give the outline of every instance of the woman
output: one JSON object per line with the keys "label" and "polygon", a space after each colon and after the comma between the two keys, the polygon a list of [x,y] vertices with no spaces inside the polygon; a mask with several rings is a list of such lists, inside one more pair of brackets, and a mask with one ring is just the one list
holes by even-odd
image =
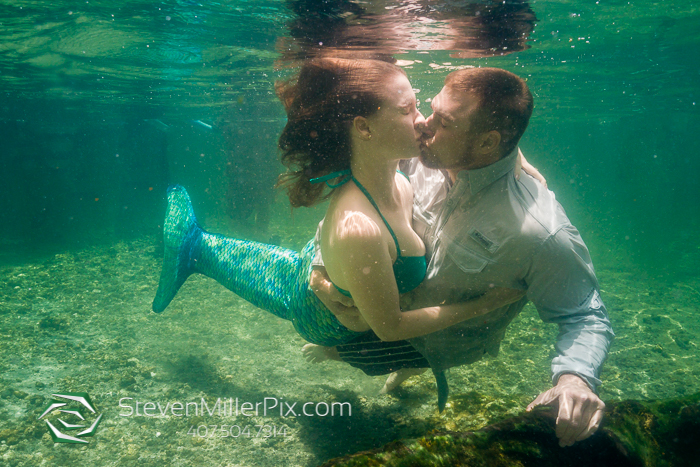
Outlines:
{"label": "woman", "polygon": [[291,170],[281,177],[280,185],[286,188],[293,207],[310,206],[330,196],[321,239],[321,248],[328,274],[338,289],[351,296],[360,312],[361,317],[338,320],[307,287],[314,242],[309,243],[300,254],[280,247],[233,239],[205,232],[196,223],[187,194],[182,187],[170,188],[168,196],[168,210],[165,223],[165,258],[159,286],[153,305],[154,312],[163,311],[187,277],[194,271],[212,277],[246,300],[292,322],[299,334],[309,342],[324,346],[347,343],[372,330],[382,340],[400,340],[431,333],[498,308],[522,297],[522,291],[495,289],[477,299],[460,304],[437,306],[402,312],[399,305],[399,295],[414,288],[422,281],[426,270],[424,245],[412,229],[412,189],[405,176],[397,172],[398,160],[420,156],[419,126],[425,121],[417,109],[415,95],[403,69],[389,63],[370,60],[325,59],[312,60],[304,64],[296,80],[278,85],[277,92],[286,109],[288,120],[279,141],[283,163]]}

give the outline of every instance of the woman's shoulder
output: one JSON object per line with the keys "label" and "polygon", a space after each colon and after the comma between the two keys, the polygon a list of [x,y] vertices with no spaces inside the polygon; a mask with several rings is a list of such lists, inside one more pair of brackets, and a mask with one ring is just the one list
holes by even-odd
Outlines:
{"label": "woman's shoulder", "polygon": [[321,243],[321,247],[324,260],[328,273],[335,284],[343,288],[348,288],[344,278],[344,274],[361,267],[366,267],[367,261],[378,261],[387,250],[381,229],[375,220],[362,209],[358,209],[358,204],[351,201],[334,205],[330,205],[324,221]]}
{"label": "woman's shoulder", "polygon": [[337,241],[343,242],[343,244],[350,243],[357,241],[364,241],[374,238],[381,239],[382,235],[381,229],[377,223],[374,214],[375,210],[372,206],[361,193],[354,193],[353,190],[348,190],[330,204],[325,218],[330,221],[328,226],[330,229],[328,233]]}

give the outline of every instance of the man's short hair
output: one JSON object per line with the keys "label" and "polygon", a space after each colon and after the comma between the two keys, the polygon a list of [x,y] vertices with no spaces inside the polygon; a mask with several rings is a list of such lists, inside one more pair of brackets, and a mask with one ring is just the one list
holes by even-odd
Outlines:
{"label": "man's short hair", "polygon": [[477,100],[477,108],[472,127],[477,134],[482,134],[495,129],[501,134],[500,157],[504,157],[517,147],[519,141],[526,129],[533,109],[533,98],[525,81],[513,73],[497,68],[471,68],[453,72],[448,75],[445,81],[445,86],[452,91],[468,93]]}

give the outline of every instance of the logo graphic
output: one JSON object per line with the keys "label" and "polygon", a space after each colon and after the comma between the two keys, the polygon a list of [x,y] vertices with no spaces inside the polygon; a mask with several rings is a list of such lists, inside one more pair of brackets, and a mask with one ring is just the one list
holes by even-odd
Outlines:
{"label": "logo graphic", "polygon": [[[52,394],[53,397],[62,399],[53,399],[38,419],[40,420],[56,409],[60,409],[59,412],[74,417],[85,423],[85,418],[79,409],[68,410],[68,405],[74,403],[79,404],[86,408],[93,414],[97,414],[96,410],[88,394],[83,392],[69,392],[61,394]],[[80,423],[76,424],[68,423],[59,417],[58,424],[65,431],[84,429],[73,436],[64,433],[57,428],[48,420],[46,420],[52,438],[55,443],[76,443],[87,444],[88,441],[80,438],[94,436],[103,414],[99,414],[89,427],[85,424]],[[61,409],[61,407],[66,407],[66,409]]]}

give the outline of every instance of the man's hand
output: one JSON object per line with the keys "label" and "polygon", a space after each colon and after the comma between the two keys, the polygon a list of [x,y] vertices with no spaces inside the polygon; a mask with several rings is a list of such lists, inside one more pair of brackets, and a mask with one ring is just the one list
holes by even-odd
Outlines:
{"label": "man's hand", "polygon": [[571,446],[577,441],[585,440],[596,431],[602,420],[605,405],[580,377],[572,374],[565,374],[560,377],[556,386],[540,395],[527,407],[526,411],[531,411],[534,407],[542,405],[558,407],[558,415],[556,421],[556,433],[561,447]]}
{"label": "man's hand", "polygon": [[310,278],[310,288],[322,302],[344,326],[353,331],[362,332],[369,330],[369,326],[362,316],[360,312],[354,305],[353,299],[340,293],[330,280],[324,267],[314,266]]}
{"label": "man's hand", "polygon": [[339,316],[349,313],[354,314],[358,314],[357,308],[355,308],[353,299],[340,293],[330,280],[324,267],[314,266],[310,275],[310,282],[309,286],[314,293],[321,301],[334,315]]}

